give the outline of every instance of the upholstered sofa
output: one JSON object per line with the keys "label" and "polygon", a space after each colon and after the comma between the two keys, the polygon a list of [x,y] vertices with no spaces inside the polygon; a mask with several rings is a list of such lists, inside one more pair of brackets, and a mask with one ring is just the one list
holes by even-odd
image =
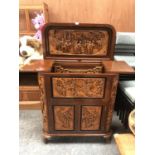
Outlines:
{"label": "upholstered sofa", "polygon": [[135,68],[135,33],[131,33],[117,32],[116,40],[115,49],[115,54],[114,59],[117,60],[123,60],[127,62],[128,64],[134,68]]}

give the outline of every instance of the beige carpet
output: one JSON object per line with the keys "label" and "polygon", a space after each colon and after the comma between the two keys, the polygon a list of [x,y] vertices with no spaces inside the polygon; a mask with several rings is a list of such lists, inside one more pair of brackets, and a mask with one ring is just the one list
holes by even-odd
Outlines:
{"label": "beige carpet", "polygon": [[[21,155],[119,155],[117,148],[115,144],[114,139],[112,139],[111,143],[107,144],[103,143],[103,139],[101,138],[61,138],[53,139],[50,143],[46,144],[43,143],[42,138],[42,121],[41,112],[38,110],[20,110],[19,121],[19,143],[20,141],[19,148],[20,152],[18,153]],[[114,132],[123,132],[125,131],[121,124],[116,115],[114,115],[113,120],[112,129],[113,127]]]}

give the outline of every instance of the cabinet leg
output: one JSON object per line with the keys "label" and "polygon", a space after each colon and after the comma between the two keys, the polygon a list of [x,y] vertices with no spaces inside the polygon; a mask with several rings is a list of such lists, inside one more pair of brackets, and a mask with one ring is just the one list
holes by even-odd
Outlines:
{"label": "cabinet leg", "polygon": [[105,144],[106,143],[111,143],[112,136],[112,132],[108,133],[108,134],[103,136]]}
{"label": "cabinet leg", "polygon": [[46,133],[46,135],[44,132],[43,137],[43,142],[46,144],[50,141],[51,137],[51,136]]}
{"label": "cabinet leg", "polygon": [[49,139],[44,137],[43,140],[43,141],[46,145],[49,141]]}
{"label": "cabinet leg", "polygon": [[106,144],[111,143],[111,137],[107,137],[105,138],[104,136],[104,143],[108,143]]}

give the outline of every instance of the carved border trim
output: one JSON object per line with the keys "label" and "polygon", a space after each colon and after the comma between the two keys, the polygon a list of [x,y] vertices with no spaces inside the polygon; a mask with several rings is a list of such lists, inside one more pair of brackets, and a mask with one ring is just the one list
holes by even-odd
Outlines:
{"label": "carved border trim", "polygon": [[112,86],[110,100],[107,111],[108,111],[107,115],[107,119],[105,129],[106,132],[108,132],[110,128],[110,126],[112,119],[114,105],[117,91],[118,79],[119,76],[117,75],[116,74],[112,81]]}
{"label": "carved border trim", "polygon": [[47,110],[47,106],[45,94],[45,85],[44,76],[40,75],[38,75],[38,79],[40,91],[41,96],[40,94],[41,106],[41,107],[43,118],[43,130],[47,132],[48,130],[48,121]]}
{"label": "carved border trim", "polygon": [[55,66],[55,71],[61,73],[102,73],[102,66],[97,66],[91,69],[71,69],[65,68],[62,66]]}

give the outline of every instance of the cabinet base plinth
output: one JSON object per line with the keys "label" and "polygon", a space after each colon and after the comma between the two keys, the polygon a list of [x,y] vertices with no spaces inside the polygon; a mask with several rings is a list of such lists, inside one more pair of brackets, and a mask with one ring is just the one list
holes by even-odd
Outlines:
{"label": "cabinet base plinth", "polygon": [[76,133],[72,134],[74,133],[70,133],[60,134],[61,133],[57,134],[59,133],[55,134],[51,134],[44,132],[43,135],[43,140],[45,144],[46,142],[46,144],[51,140],[53,139],[51,138],[62,137],[103,137],[104,140],[102,141],[105,143],[109,143],[111,142],[112,132],[110,131],[111,132],[101,133],[94,133],[96,134],[92,133],[94,134],[90,133],[92,134],[88,133]]}

